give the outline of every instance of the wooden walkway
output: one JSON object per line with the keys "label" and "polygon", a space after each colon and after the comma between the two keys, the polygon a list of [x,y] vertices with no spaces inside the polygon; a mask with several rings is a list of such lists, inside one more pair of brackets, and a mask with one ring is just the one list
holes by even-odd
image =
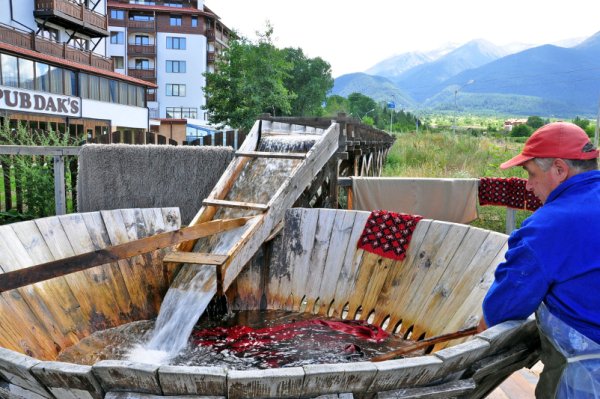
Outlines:
{"label": "wooden walkway", "polygon": [[542,363],[538,362],[530,369],[524,368],[514,373],[487,397],[487,399],[526,399],[535,398],[535,387],[539,378],[539,374],[543,367]]}

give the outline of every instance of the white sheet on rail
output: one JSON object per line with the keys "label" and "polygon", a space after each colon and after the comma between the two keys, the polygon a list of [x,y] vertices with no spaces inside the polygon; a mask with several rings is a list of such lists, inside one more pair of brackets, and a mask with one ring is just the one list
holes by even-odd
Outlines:
{"label": "white sheet on rail", "polygon": [[427,178],[390,178],[352,177],[353,203],[353,209],[369,211],[383,209],[390,211],[421,215],[426,218],[461,223],[468,223],[477,218],[477,193],[479,179],[449,179]]}

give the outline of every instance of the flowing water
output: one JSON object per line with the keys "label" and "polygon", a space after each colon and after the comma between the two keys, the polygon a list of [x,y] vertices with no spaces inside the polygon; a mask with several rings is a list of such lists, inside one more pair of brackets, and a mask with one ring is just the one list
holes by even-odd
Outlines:
{"label": "flowing water", "polygon": [[[186,265],[181,270],[165,296],[154,328],[146,333],[147,338],[132,349],[128,356],[128,360],[156,363],[163,363],[175,357],[185,347],[194,326],[216,292],[216,281],[211,275],[212,271],[195,265]],[[265,204],[269,202],[274,194],[289,176],[300,160],[284,159],[258,158],[249,160],[227,195],[226,200]],[[266,135],[261,138],[257,150],[268,152],[307,152],[321,137],[317,135],[295,135],[273,136]],[[194,247],[194,252],[202,252],[222,255],[226,255],[239,240],[242,235],[256,223],[250,220],[245,226],[206,238],[200,239]],[[212,219],[223,219],[259,215],[260,211],[230,208],[220,208]]]}
{"label": "flowing water", "polygon": [[[204,316],[194,328],[190,338],[178,355],[151,363],[187,366],[212,366],[240,370],[298,366],[309,364],[363,361],[398,348],[406,344],[404,340],[363,322],[333,320],[312,315],[278,311],[237,311],[217,320]],[[111,359],[127,359],[129,353],[151,334],[154,322],[150,321],[140,321],[96,333],[82,340],[76,345],[66,349],[59,355],[59,361],[91,365],[100,360]]]}

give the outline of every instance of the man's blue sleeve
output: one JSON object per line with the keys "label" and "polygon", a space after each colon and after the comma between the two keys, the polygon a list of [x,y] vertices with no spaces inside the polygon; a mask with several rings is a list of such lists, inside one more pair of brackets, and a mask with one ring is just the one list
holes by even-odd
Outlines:
{"label": "man's blue sleeve", "polygon": [[492,326],[507,320],[518,320],[527,318],[539,307],[549,288],[549,283],[539,261],[525,240],[511,236],[509,243],[509,249],[506,254],[506,261],[500,264],[495,271],[495,280],[488,292],[483,302],[483,313],[487,325]]}

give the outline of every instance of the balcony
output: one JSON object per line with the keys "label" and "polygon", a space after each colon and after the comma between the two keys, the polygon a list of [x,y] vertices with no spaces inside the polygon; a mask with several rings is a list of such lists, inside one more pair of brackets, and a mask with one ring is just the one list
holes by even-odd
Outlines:
{"label": "balcony", "polygon": [[207,54],[207,62],[212,63],[214,63],[216,59],[216,53],[213,51],[208,51]]}
{"label": "balcony", "polygon": [[81,32],[91,37],[104,37],[108,36],[107,23],[107,16],[91,10],[90,10],[82,4],[67,0],[35,0],[35,5],[34,16],[49,21],[66,28]]}
{"label": "balcony", "polygon": [[110,71],[113,71],[113,64],[111,59],[106,57],[101,56],[90,51],[85,51],[70,47],[65,43],[57,43],[41,37],[36,36],[34,32],[26,32],[6,25],[0,24],[0,42],[7,43],[19,47],[64,59]]}
{"label": "balcony", "polygon": [[150,56],[156,55],[156,46],[154,45],[143,45],[129,44],[128,47],[128,54],[132,56],[137,56],[141,55]]}
{"label": "balcony", "polygon": [[129,20],[128,19],[127,24],[128,29],[138,31],[143,31],[152,32],[156,30],[156,22],[154,21],[141,21]]}
{"label": "balcony", "polygon": [[143,69],[133,68],[129,68],[128,71],[128,75],[132,77],[149,81],[153,81],[156,80],[156,73],[154,68]]}

